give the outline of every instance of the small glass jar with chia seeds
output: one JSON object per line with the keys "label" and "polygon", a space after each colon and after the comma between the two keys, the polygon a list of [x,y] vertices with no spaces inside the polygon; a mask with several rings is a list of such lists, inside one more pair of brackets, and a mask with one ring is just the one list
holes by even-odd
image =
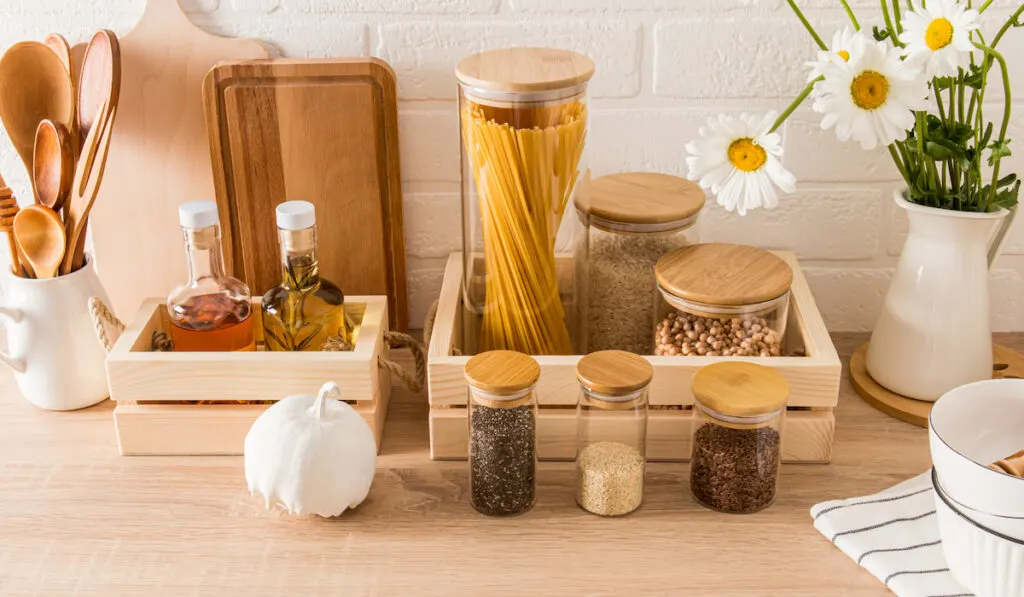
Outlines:
{"label": "small glass jar with chia seeds", "polygon": [[788,320],[790,288],[793,280],[792,268],[781,257],[759,248],[725,243],[708,243],[683,247],[662,257],[654,267],[660,296],[654,300],[654,354],[662,356],[728,356],[763,357],[785,356],[786,352],[785,338]]}
{"label": "small glass jar with chia seeds", "polygon": [[469,455],[471,504],[479,512],[493,516],[517,515],[528,511],[534,505],[536,490],[536,436],[537,404],[535,388],[540,375],[540,366],[531,356],[511,351],[490,351],[470,358],[465,368],[465,376],[469,386]]}
{"label": "small glass jar with chia seeds", "polygon": [[577,377],[581,387],[577,416],[576,501],[585,511],[604,516],[621,516],[636,510],[643,502],[648,412],[648,389],[653,377],[653,367],[644,357],[621,351],[602,351],[586,355],[577,364]]}
{"label": "small glass jar with chia seeds", "polygon": [[774,369],[749,362],[736,361],[716,363],[700,369],[693,378],[692,389],[695,398],[690,477],[691,494],[699,503],[710,509],[727,513],[754,513],[769,506],[775,501],[781,460],[782,429],[790,388],[784,377]]}
{"label": "small glass jar with chia seeds", "polygon": [[574,234],[574,255],[580,323],[578,336],[584,353],[608,350],[622,350],[645,355],[653,354],[651,331],[654,326],[651,312],[638,311],[638,305],[649,305],[657,292],[653,267],[661,257],[674,250],[697,242],[697,220],[705,201],[705,194],[696,183],[672,175],[643,172],[630,172],[599,177],[580,184],[574,200],[578,219],[584,229]]}

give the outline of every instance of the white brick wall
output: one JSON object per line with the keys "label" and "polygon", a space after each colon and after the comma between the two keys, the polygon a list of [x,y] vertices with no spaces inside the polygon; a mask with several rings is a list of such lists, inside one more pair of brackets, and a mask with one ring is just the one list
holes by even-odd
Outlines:
{"label": "white brick wall", "polygon": [[[419,323],[439,289],[446,253],[460,248],[459,146],[453,64],[467,53],[510,45],[553,45],[579,50],[595,58],[599,70],[591,88],[592,116],[588,161],[595,174],[647,169],[685,175],[684,146],[709,115],[722,111],[781,109],[804,82],[802,62],[812,55],[814,47],[782,0],[180,0],[193,21],[216,34],[259,37],[277,45],[289,57],[377,55],[390,62],[398,74],[409,282],[413,323]],[[836,330],[867,330],[873,325],[906,232],[906,219],[893,208],[890,197],[899,179],[885,152],[865,153],[820,130],[816,115],[804,108],[783,129],[787,166],[800,178],[799,190],[777,210],[740,219],[711,204],[700,226],[703,237],[795,250],[800,256],[829,325]],[[72,2],[65,0],[2,0],[0,7],[0,50],[21,39],[38,38],[55,29],[77,42],[101,26],[125,34],[142,12],[143,0]],[[999,330],[1024,330],[1024,224],[1015,225],[993,278],[993,322]],[[798,0],[826,39],[843,19],[837,0]],[[0,169],[21,196],[29,196],[22,166],[5,139],[0,145]],[[1024,173],[1024,103],[1018,105],[1012,131],[1017,153],[1003,169]],[[1024,56],[1024,31],[1010,33],[1003,52],[1008,56]],[[876,0],[853,0],[863,22],[877,18]],[[1013,73],[1016,97],[1024,98],[1024,62],[1018,62]],[[997,0],[993,15],[1004,15],[1021,0]],[[993,111],[999,109],[1002,90],[992,90]]]}

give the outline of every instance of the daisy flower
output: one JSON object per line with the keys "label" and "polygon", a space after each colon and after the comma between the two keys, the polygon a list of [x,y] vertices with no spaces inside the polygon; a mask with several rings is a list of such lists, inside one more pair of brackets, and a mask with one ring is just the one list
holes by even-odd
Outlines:
{"label": "daisy flower", "polygon": [[813,106],[814,111],[824,114],[821,127],[826,130],[835,127],[837,137],[843,142],[852,138],[860,143],[863,149],[869,150],[881,145],[887,145],[913,127],[915,120],[913,110],[927,110],[928,86],[920,68],[901,59],[899,48],[891,48],[884,42],[864,44],[858,56],[851,56],[850,62],[832,63],[824,66],[824,80],[817,84],[818,97]]}
{"label": "daisy flower", "polygon": [[838,58],[847,63],[858,51],[858,44],[869,43],[868,39],[864,34],[857,32],[848,26],[834,34],[833,39],[828,51],[818,51],[816,60],[805,63],[811,68],[808,78],[808,82],[813,81],[824,74],[823,70],[825,65],[836,62]]}
{"label": "daisy flower", "polygon": [[753,114],[742,114],[738,118],[724,115],[709,119],[708,124],[699,130],[701,138],[687,144],[686,151],[690,154],[686,159],[689,169],[688,179],[698,182],[702,188],[709,189],[717,198],[717,202],[729,211],[735,211],[744,216],[748,210],[760,207],[772,208],[779,204],[775,186],[788,194],[795,189],[796,178],[782,167],[780,160],[782,153],[780,134],[769,132],[777,117],[776,113],[769,113],[759,119]]}
{"label": "daisy flower", "polygon": [[968,66],[973,48],[970,37],[972,32],[978,29],[978,10],[968,9],[957,0],[929,0],[928,4],[906,14],[903,21],[904,31],[900,39],[907,45],[902,54],[909,60],[924,65],[928,77],[957,76],[959,68]]}

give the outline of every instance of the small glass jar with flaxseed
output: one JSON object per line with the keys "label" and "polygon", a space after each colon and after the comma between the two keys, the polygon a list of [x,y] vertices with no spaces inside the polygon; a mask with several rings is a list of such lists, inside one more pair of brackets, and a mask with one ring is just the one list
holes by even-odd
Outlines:
{"label": "small glass jar with flaxseed", "polygon": [[602,351],[586,355],[577,364],[577,376],[581,389],[577,415],[576,500],[580,507],[592,513],[604,516],[622,516],[638,509],[643,501],[648,413],[648,391],[653,375],[653,367],[645,358],[623,351]]}
{"label": "small glass jar with flaxseed", "polygon": [[690,477],[691,493],[698,502],[709,509],[727,513],[753,513],[770,506],[776,498],[781,459],[782,429],[790,389],[784,377],[774,369],[750,362],[736,361],[712,364],[699,370],[693,378],[692,389],[695,398]]}
{"label": "small glass jar with flaxseed", "polygon": [[604,176],[581,183],[574,199],[578,219],[583,229],[574,235],[574,254],[580,322],[578,335],[583,353],[607,350],[621,350],[646,355],[654,354],[651,332],[654,326],[651,312],[637,311],[638,305],[648,305],[657,294],[654,266],[661,257],[674,250],[697,242],[697,223],[699,214],[705,203],[705,194],[696,183],[671,175],[647,172],[629,172]]}
{"label": "small glass jar with flaxseed", "polygon": [[660,296],[655,300],[654,354],[661,356],[716,356],[772,357],[785,355],[785,338],[793,273],[788,263],[777,255],[755,247],[723,243],[708,243],[683,247],[662,257],[654,267]]}
{"label": "small glass jar with flaxseed", "polygon": [[478,512],[493,516],[504,516],[524,513],[534,506],[536,490],[536,438],[537,404],[535,389],[540,373],[540,366],[531,356],[511,351],[490,351],[470,358],[464,370],[469,389],[469,455],[471,504]]}

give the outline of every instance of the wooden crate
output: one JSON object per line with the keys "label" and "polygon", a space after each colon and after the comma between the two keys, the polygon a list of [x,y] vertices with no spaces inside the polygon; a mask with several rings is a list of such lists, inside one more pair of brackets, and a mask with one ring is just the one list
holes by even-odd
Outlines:
{"label": "wooden crate", "polygon": [[[841,363],[794,253],[778,252],[793,267],[794,279],[792,285],[785,354],[799,353],[807,356],[757,357],[689,357],[647,356],[656,370],[650,392],[647,458],[660,461],[684,461],[690,458],[690,430],[693,412],[692,377],[701,367],[724,360],[742,359],[770,366],[779,371],[790,383],[791,393],[783,438],[783,457],[786,462],[827,463],[831,458],[835,422],[832,409],[837,405],[841,373]],[[448,260],[428,352],[429,417],[432,459],[466,459],[468,446],[467,389],[463,371],[469,356],[462,356],[462,325],[471,319],[464,312],[462,300],[463,263],[461,254],[452,254]],[[581,356],[536,356],[542,371],[537,390],[539,403],[538,452],[540,458],[550,460],[574,459],[576,450],[576,406],[579,391],[575,368]]]}
{"label": "wooden crate", "polygon": [[[112,400],[116,401],[114,420],[121,455],[221,455],[242,454],[244,438],[253,422],[269,405],[230,403],[238,401],[275,401],[294,394],[316,394],[324,382],[335,381],[342,387],[344,400],[361,414],[373,430],[379,450],[390,393],[390,375],[378,366],[378,357],[388,358],[389,348],[383,334],[388,330],[387,299],[381,296],[353,296],[346,299],[346,310],[355,325],[355,349],[348,352],[241,352],[237,353],[155,352],[150,350],[153,331],[168,331],[170,324],[163,299],[147,299],[108,355],[107,370]],[[262,347],[263,339],[259,299],[252,300],[257,343]]]}

